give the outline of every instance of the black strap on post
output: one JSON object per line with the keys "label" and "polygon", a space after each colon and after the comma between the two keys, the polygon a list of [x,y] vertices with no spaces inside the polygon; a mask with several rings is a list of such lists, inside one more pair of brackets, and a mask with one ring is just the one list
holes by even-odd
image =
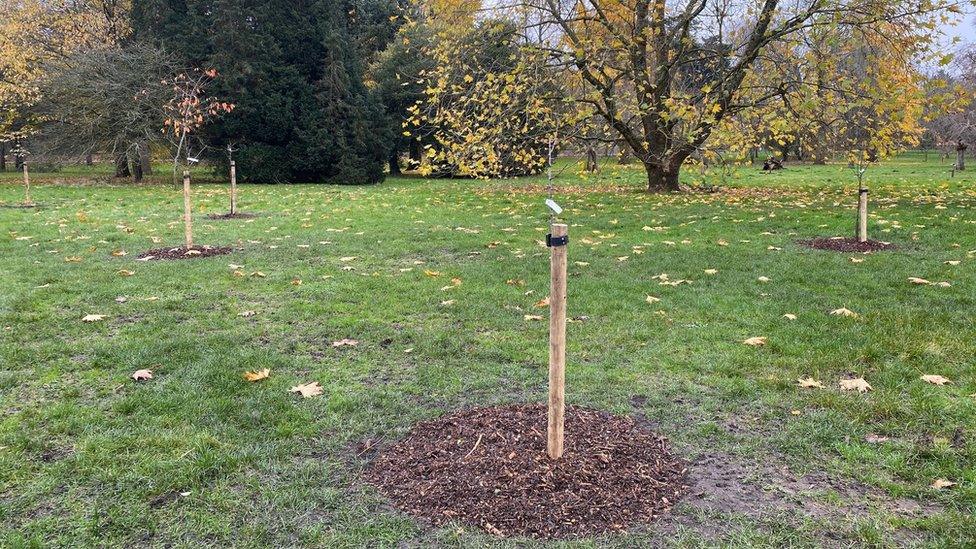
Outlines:
{"label": "black strap on post", "polygon": [[859,194],[868,194],[869,190],[865,188],[866,189],[859,189]]}
{"label": "black strap on post", "polygon": [[568,235],[560,237],[555,237],[550,233],[546,235],[546,243],[547,247],[567,246],[569,239]]}

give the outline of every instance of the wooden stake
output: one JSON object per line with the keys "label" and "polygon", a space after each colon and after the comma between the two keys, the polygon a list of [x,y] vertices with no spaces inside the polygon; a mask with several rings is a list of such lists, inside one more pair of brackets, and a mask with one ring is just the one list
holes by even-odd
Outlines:
{"label": "wooden stake", "polygon": [[187,250],[191,249],[193,245],[192,222],[192,218],[190,192],[190,174],[188,170],[184,170],[183,177],[184,218],[185,238],[185,246]]}
{"label": "wooden stake", "polygon": [[868,241],[867,226],[867,216],[868,212],[867,207],[867,200],[868,190],[863,188],[859,189],[858,212],[858,241],[862,243]]}
{"label": "wooden stake", "polygon": [[230,163],[230,175],[231,195],[230,214],[232,215],[236,214],[237,210],[237,196],[236,173],[236,166],[235,161],[231,160]]}
{"label": "wooden stake", "polygon": [[22,163],[23,167],[23,171],[25,190],[25,204],[28,205],[32,204],[30,192],[30,183],[28,167],[28,163],[25,158]]}
{"label": "wooden stake", "polygon": [[[563,453],[565,396],[565,370],[567,275],[567,245],[551,246],[551,268],[549,362],[548,431],[547,453],[551,459],[559,459]],[[568,236],[568,229],[566,224],[553,224],[552,229],[552,239]]]}

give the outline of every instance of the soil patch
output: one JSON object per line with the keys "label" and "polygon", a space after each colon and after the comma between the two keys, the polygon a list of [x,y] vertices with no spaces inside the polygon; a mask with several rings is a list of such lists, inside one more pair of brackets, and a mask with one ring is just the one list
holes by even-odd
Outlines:
{"label": "soil patch", "polygon": [[686,462],[672,455],[667,440],[629,418],[584,408],[567,407],[565,452],[561,460],[551,461],[546,454],[546,406],[537,404],[476,408],[419,424],[402,440],[382,450],[365,471],[366,478],[403,511],[437,525],[456,520],[478,526],[497,536],[524,535],[547,539],[586,536],[626,529],[667,512],[685,491]]}
{"label": "soil patch", "polygon": [[38,203],[24,204],[26,203],[11,203],[7,204],[0,204],[0,208],[13,209],[33,209],[41,207],[42,205]]}
{"label": "soil patch", "polygon": [[870,252],[891,250],[896,249],[896,245],[873,240],[869,240],[865,242],[859,242],[856,238],[846,237],[819,237],[811,239],[798,241],[799,244],[816,249],[843,252],[847,253],[856,252]]}
{"label": "soil patch", "polygon": [[258,215],[251,213],[246,213],[239,212],[232,214],[228,213],[222,214],[211,214],[206,216],[207,219],[214,220],[222,220],[245,219],[249,219],[256,218]]}
{"label": "soil patch", "polygon": [[228,247],[214,246],[194,246],[189,249],[182,247],[150,249],[139,254],[137,258],[143,260],[171,260],[194,259],[209,257],[228,254],[232,252],[232,248]]}

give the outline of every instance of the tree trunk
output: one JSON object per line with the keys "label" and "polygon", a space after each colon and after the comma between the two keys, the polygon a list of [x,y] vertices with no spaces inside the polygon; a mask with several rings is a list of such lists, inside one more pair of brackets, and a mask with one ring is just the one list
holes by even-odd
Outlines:
{"label": "tree trunk", "polygon": [[144,142],[142,142],[137,145],[138,155],[138,160],[141,166],[142,173],[147,176],[152,175],[153,172],[152,167],[151,157],[148,144]]}
{"label": "tree trunk", "polygon": [[116,154],[115,163],[115,178],[125,178],[131,175],[129,168],[127,155],[124,151]]}
{"label": "tree trunk", "polygon": [[398,145],[394,145],[391,150],[389,156],[388,163],[389,161],[389,172],[391,176],[398,176],[402,174],[399,162],[400,152]]}
{"label": "tree trunk", "polygon": [[420,165],[422,152],[420,142],[415,139],[411,139],[409,147],[409,161],[408,166],[413,170],[417,169]]}
{"label": "tree trunk", "polygon": [[[654,162],[648,162],[644,164],[648,180],[648,192],[667,192],[680,191],[679,180],[679,169],[673,168],[674,163],[670,163],[666,165]],[[676,164],[680,166],[681,162]]]}
{"label": "tree trunk", "polygon": [[93,157],[92,153],[87,153],[85,159],[85,166],[89,166],[93,165]]}
{"label": "tree trunk", "polygon": [[187,250],[191,249],[193,245],[192,220],[190,189],[190,174],[188,170],[183,171],[183,188],[184,212],[185,246]]}
{"label": "tree trunk", "polygon": [[959,171],[965,171],[965,153],[968,147],[968,146],[961,142],[959,142],[956,147],[956,158],[955,169]]}
{"label": "tree trunk", "polygon": [[6,158],[7,148],[5,142],[0,142],[0,171],[6,171]]}
{"label": "tree trunk", "polygon": [[131,161],[131,169],[133,181],[134,183],[138,183],[142,181],[144,173],[142,164],[139,157],[139,153],[137,149],[132,156]]}
{"label": "tree trunk", "polygon": [[588,146],[586,151],[585,170],[588,173],[597,173],[599,170],[598,160],[596,151],[593,146]]}

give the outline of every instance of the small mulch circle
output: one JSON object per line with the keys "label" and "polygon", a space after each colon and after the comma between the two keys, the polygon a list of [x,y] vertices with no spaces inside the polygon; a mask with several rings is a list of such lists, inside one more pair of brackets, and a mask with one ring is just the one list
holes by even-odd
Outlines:
{"label": "small mulch circle", "polygon": [[211,214],[206,216],[207,219],[214,220],[222,220],[243,219],[247,219],[256,218],[257,215],[250,213],[238,212],[233,214],[228,213],[222,214]]}
{"label": "small mulch circle", "polygon": [[232,247],[210,246],[194,246],[188,250],[186,247],[180,247],[151,249],[141,253],[136,257],[141,260],[173,260],[196,259],[228,254],[232,252]]}
{"label": "small mulch circle", "polygon": [[521,535],[547,539],[586,536],[623,530],[667,512],[685,490],[686,462],[672,455],[667,440],[628,417],[577,407],[567,407],[565,423],[565,452],[561,460],[551,460],[546,453],[547,410],[544,404],[477,408],[418,424],[404,439],[382,450],[364,472],[366,479],[405,512],[439,526],[453,520],[476,525],[497,536]]}
{"label": "small mulch circle", "polygon": [[849,237],[820,237],[807,240],[801,240],[799,243],[808,247],[816,249],[843,252],[847,253],[856,252],[870,252],[891,250],[896,249],[895,245],[888,243],[873,240],[869,240],[865,242],[859,242],[858,239]]}
{"label": "small mulch circle", "polygon": [[13,209],[32,209],[41,207],[41,204],[37,203],[3,203],[5,204],[0,204],[0,208]]}

